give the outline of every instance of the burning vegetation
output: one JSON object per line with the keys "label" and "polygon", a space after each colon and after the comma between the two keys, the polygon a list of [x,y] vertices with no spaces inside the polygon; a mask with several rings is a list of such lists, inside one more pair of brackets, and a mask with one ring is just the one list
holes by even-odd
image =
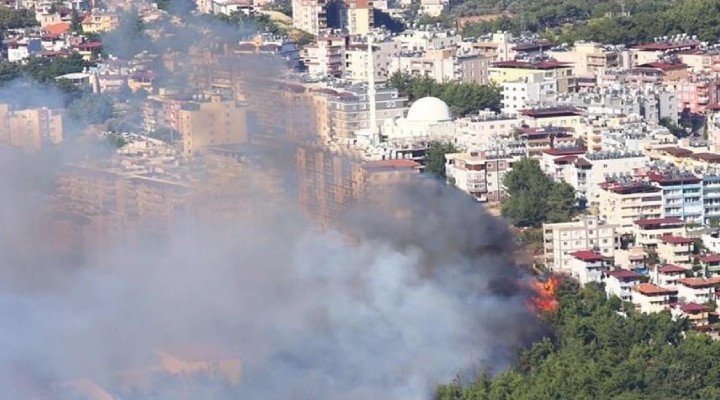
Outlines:
{"label": "burning vegetation", "polygon": [[528,303],[529,308],[538,314],[554,311],[558,306],[558,302],[556,296],[557,289],[560,283],[559,277],[555,276],[549,276],[545,278],[536,278],[531,282],[532,288],[535,294]]}

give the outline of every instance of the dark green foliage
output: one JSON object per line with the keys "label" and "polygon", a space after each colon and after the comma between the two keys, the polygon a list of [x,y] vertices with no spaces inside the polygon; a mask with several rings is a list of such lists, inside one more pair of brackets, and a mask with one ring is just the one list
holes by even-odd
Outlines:
{"label": "dark green foliage", "polygon": [[445,154],[460,152],[452,143],[444,143],[436,142],[430,144],[425,156],[425,172],[439,178],[445,178]]}
{"label": "dark green foliage", "polygon": [[[520,2],[495,2],[488,0],[471,0],[453,8],[453,15],[469,15],[481,12],[496,12],[505,11],[515,14],[514,18],[505,17],[496,20],[466,25],[463,31],[464,36],[476,36],[501,30],[506,30],[518,34],[522,30],[545,34],[555,41],[569,43],[579,39],[610,43],[623,43],[627,44],[652,41],[654,37],[684,33],[697,35],[701,40],[716,41],[720,33],[720,0],[692,0],[684,1],[662,0],[627,0],[622,2],[603,0],[555,0],[551,1],[531,0]],[[629,16],[621,16],[622,3]]]}
{"label": "dark green foliage", "polygon": [[82,20],[77,10],[73,9],[71,15],[71,28],[72,32],[77,33],[82,33],[83,30],[82,25]]}
{"label": "dark green foliage", "polygon": [[575,189],[565,182],[555,182],[543,173],[537,160],[525,158],[515,163],[512,170],[505,177],[504,182],[509,198],[504,201],[502,207],[502,214],[511,221],[514,225],[522,227],[537,227],[546,222],[562,222],[570,220],[575,209]]}
{"label": "dark green foliage", "polygon": [[458,117],[474,114],[483,109],[488,109],[499,112],[502,98],[501,89],[495,85],[481,85],[466,83],[447,83],[441,84],[429,77],[414,77],[408,74],[397,72],[390,77],[390,84],[403,94],[408,96],[411,101],[428,96],[438,97],[449,105],[454,115]]}
{"label": "dark green foliage", "polygon": [[276,22],[271,19],[268,15],[260,13],[255,13],[248,15],[238,11],[228,15],[221,14],[216,16],[218,19],[230,25],[238,27],[240,31],[248,31],[246,32],[257,31],[268,32],[277,35],[286,35],[287,33],[286,29],[281,26]]}
{"label": "dark green foliage", "polygon": [[36,81],[42,83],[54,82],[56,77],[67,74],[81,72],[89,65],[79,54],[73,54],[66,57],[47,58],[41,57],[33,57],[29,58],[26,64],[21,67],[21,72]]}
{"label": "dark green foliage", "polygon": [[111,147],[112,148],[120,148],[126,145],[128,142],[122,135],[118,134],[110,134],[106,136],[106,138],[108,143]]}
{"label": "dark green foliage", "polygon": [[32,10],[22,9],[14,9],[0,4],[0,30],[24,28],[27,27],[37,26],[38,22],[35,18],[35,14]]}
{"label": "dark green foliage", "polygon": [[464,387],[455,382],[440,387],[435,398],[439,400],[512,400],[569,399],[627,400],[634,399],[704,399],[719,398],[720,366],[716,361],[720,354],[720,343],[700,334],[688,333],[685,339],[682,333],[689,328],[686,320],[673,321],[668,312],[643,316],[631,310],[626,318],[616,313],[619,302],[615,299],[607,300],[600,286],[591,285],[581,290],[573,282],[566,282],[558,289],[559,309],[547,317],[554,330],[554,338],[540,340],[527,350],[521,351],[518,366],[491,379],[484,376],[473,383]]}

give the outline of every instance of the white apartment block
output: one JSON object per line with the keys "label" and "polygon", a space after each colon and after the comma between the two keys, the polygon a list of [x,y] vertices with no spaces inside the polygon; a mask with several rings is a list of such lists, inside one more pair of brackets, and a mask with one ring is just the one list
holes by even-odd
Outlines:
{"label": "white apartment block", "polygon": [[595,217],[590,217],[571,222],[548,224],[543,224],[545,249],[544,250],[546,267],[553,271],[567,273],[571,273],[569,263],[572,258],[572,253],[583,250],[593,250],[606,257],[614,257],[616,226],[602,223]]}
{"label": "white apartment block", "polygon": [[480,152],[446,154],[446,174],[456,187],[463,191],[472,195],[480,201],[501,201],[504,197],[504,188],[503,183],[505,175],[509,172],[515,159],[504,154],[494,154],[490,152],[484,151]]}
{"label": "white apartment block", "polygon": [[292,0],[293,18],[293,27],[317,36],[323,29],[327,28],[327,4],[326,0]]}
{"label": "white apartment block", "polygon": [[645,218],[634,221],[633,229],[632,233],[636,241],[636,245],[648,247],[656,247],[658,244],[658,238],[666,235],[681,236],[686,233],[685,223],[682,219],[676,218]]}
{"label": "white apartment block", "polygon": [[680,280],[677,287],[678,293],[678,301],[685,303],[693,303],[702,304],[717,300],[716,291],[717,288],[720,284],[720,278],[712,278],[708,279],[700,278],[685,278]]}
{"label": "white apartment block", "polygon": [[636,286],[641,281],[642,275],[632,271],[623,269],[618,269],[613,271],[609,271],[605,280],[605,290],[608,297],[615,295],[623,301],[632,301],[632,288]]}
{"label": "white apartment block", "polygon": [[[344,78],[349,81],[355,83],[364,83],[368,82],[369,65],[368,60],[369,57],[366,44],[351,44],[345,51],[345,57]],[[387,42],[379,42],[373,44],[373,54],[375,79],[377,83],[386,82],[394,71],[392,66],[393,64],[392,59],[396,57],[399,51],[399,46],[397,42],[389,41]]]}
{"label": "white apartment block", "polygon": [[597,252],[589,250],[583,250],[571,253],[571,257],[568,263],[570,269],[570,273],[579,283],[581,287],[591,282],[601,282],[603,279],[603,274],[605,267],[605,262],[606,258],[601,254]]}
{"label": "white apartment block", "polygon": [[429,77],[440,83],[452,82],[456,80],[456,64],[453,49],[443,49],[441,50],[429,50],[422,52],[405,52],[398,55],[393,58],[391,65],[392,70],[420,77]]}
{"label": "white apartment block", "polygon": [[672,289],[677,289],[681,279],[685,279],[686,272],[690,269],[676,265],[667,264],[665,265],[658,265],[651,268],[650,275],[650,282],[661,287]]}
{"label": "white apartment block", "polygon": [[481,111],[477,116],[459,119],[455,121],[457,132],[456,145],[463,149],[486,149],[499,142],[501,138],[510,136],[513,132],[521,127],[521,120],[517,118],[505,115],[497,115],[490,111]]}
{"label": "white apartment block", "polygon": [[446,30],[421,30],[407,30],[393,37],[393,40],[399,43],[402,50],[420,52],[428,50],[436,50],[449,49],[458,45],[462,42],[462,36]]}
{"label": "white apartment block", "polygon": [[557,92],[557,79],[549,78],[545,78],[543,72],[539,72],[528,77],[523,77],[516,80],[504,82],[501,84],[503,96],[502,105],[502,113],[515,115],[521,110],[536,106],[540,106],[552,104],[555,100]]}

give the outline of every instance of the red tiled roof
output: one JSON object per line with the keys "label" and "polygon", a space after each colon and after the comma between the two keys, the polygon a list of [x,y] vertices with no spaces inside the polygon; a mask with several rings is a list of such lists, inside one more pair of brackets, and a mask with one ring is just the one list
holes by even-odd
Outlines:
{"label": "red tiled roof", "polygon": [[570,163],[574,162],[577,158],[576,156],[568,155],[566,156],[562,156],[554,159],[553,162],[556,164],[566,163]]}
{"label": "red tiled roof", "polygon": [[584,148],[569,148],[565,149],[559,148],[554,149],[547,149],[542,151],[542,152],[552,156],[559,156],[580,155],[585,154],[587,150]]}
{"label": "red tiled roof", "polygon": [[549,108],[525,109],[520,111],[521,114],[526,116],[533,117],[550,117],[563,116],[580,115],[581,111],[573,107],[551,107]]}
{"label": "red tiled roof", "polygon": [[663,294],[670,294],[677,293],[677,291],[664,288],[648,283],[642,283],[632,288],[641,293],[646,295]]}
{"label": "red tiled roof", "polygon": [[684,220],[677,218],[650,218],[648,219],[642,219],[634,221],[635,224],[641,226],[664,225],[684,225]]}
{"label": "red tiled roof", "polygon": [[63,34],[70,32],[71,28],[71,24],[66,22],[48,25],[43,29],[49,36],[54,37],[58,37]]}
{"label": "red tiled roof", "polygon": [[659,237],[658,236],[658,240],[665,243],[672,244],[689,244],[693,243],[693,240],[691,239],[679,236],[667,235],[663,235]]}
{"label": "red tiled roof", "polygon": [[698,258],[700,262],[709,263],[720,263],[720,255],[715,254],[712,254],[704,256]]}
{"label": "red tiled roof", "polygon": [[706,288],[715,286],[720,284],[720,278],[711,278],[707,279],[694,277],[692,278],[688,278],[680,279],[680,283],[684,285],[693,288]]}
{"label": "red tiled roof", "polygon": [[613,271],[608,272],[608,275],[620,279],[633,279],[638,280],[643,276],[633,271],[622,269],[618,269]]}
{"label": "red tiled roof", "polygon": [[577,158],[574,163],[575,163],[576,166],[583,167],[587,167],[592,166],[592,163],[591,163],[586,159],[582,157],[577,157]]}
{"label": "red tiled roof", "polygon": [[666,274],[670,274],[685,273],[688,269],[675,265],[671,264],[667,264],[659,267],[657,267],[658,272]]}
{"label": "red tiled roof", "polygon": [[604,260],[606,258],[601,254],[593,251],[587,250],[582,250],[571,253],[572,256],[583,261],[588,262],[595,262]]}
{"label": "red tiled roof", "polygon": [[659,148],[656,150],[667,153],[674,156],[688,156],[693,154],[693,151],[690,150],[672,146],[670,147]]}
{"label": "red tiled roof", "polygon": [[633,48],[647,51],[660,51],[677,49],[681,49],[687,47],[696,47],[701,43],[698,41],[688,41],[686,42],[679,42],[675,43],[671,42],[662,42],[642,44],[638,45]]}
{"label": "red tiled roof", "polygon": [[688,313],[695,313],[706,312],[710,311],[710,307],[707,306],[702,304],[692,303],[693,302],[682,305],[680,308],[683,312]]}

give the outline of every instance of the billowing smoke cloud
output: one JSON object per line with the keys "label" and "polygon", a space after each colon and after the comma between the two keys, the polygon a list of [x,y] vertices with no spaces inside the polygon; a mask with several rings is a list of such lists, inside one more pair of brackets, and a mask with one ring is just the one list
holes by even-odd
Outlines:
{"label": "billowing smoke cloud", "polygon": [[[294,201],[260,187],[249,190],[264,207],[233,226],[179,220],[166,240],[118,241],[117,245],[87,254],[85,262],[58,260],[46,243],[47,237],[36,217],[53,201],[53,176],[71,151],[58,150],[62,157],[16,155],[13,151],[0,153],[0,314],[0,389],[2,399],[80,399],[61,390],[65,383],[87,378],[121,399],[364,400],[374,398],[393,400],[428,399],[433,387],[464,371],[482,368],[499,371],[510,363],[516,346],[525,344],[536,332],[536,320],[525,305],[529,294],[523,288],[524,271],[513,262],[514,240],[504,223],[485,213],[483,208],[463,194],[431,182],[389,189],[373,202],[351,208],[336,230],[320,231],[302,217]],[[147,372],[157,362],[156,351],[183,353],[196,346],[209,346],[242,358],[242,378],[239,382]],[[156,376],[151,386],[128,383],[127,375]]]}

